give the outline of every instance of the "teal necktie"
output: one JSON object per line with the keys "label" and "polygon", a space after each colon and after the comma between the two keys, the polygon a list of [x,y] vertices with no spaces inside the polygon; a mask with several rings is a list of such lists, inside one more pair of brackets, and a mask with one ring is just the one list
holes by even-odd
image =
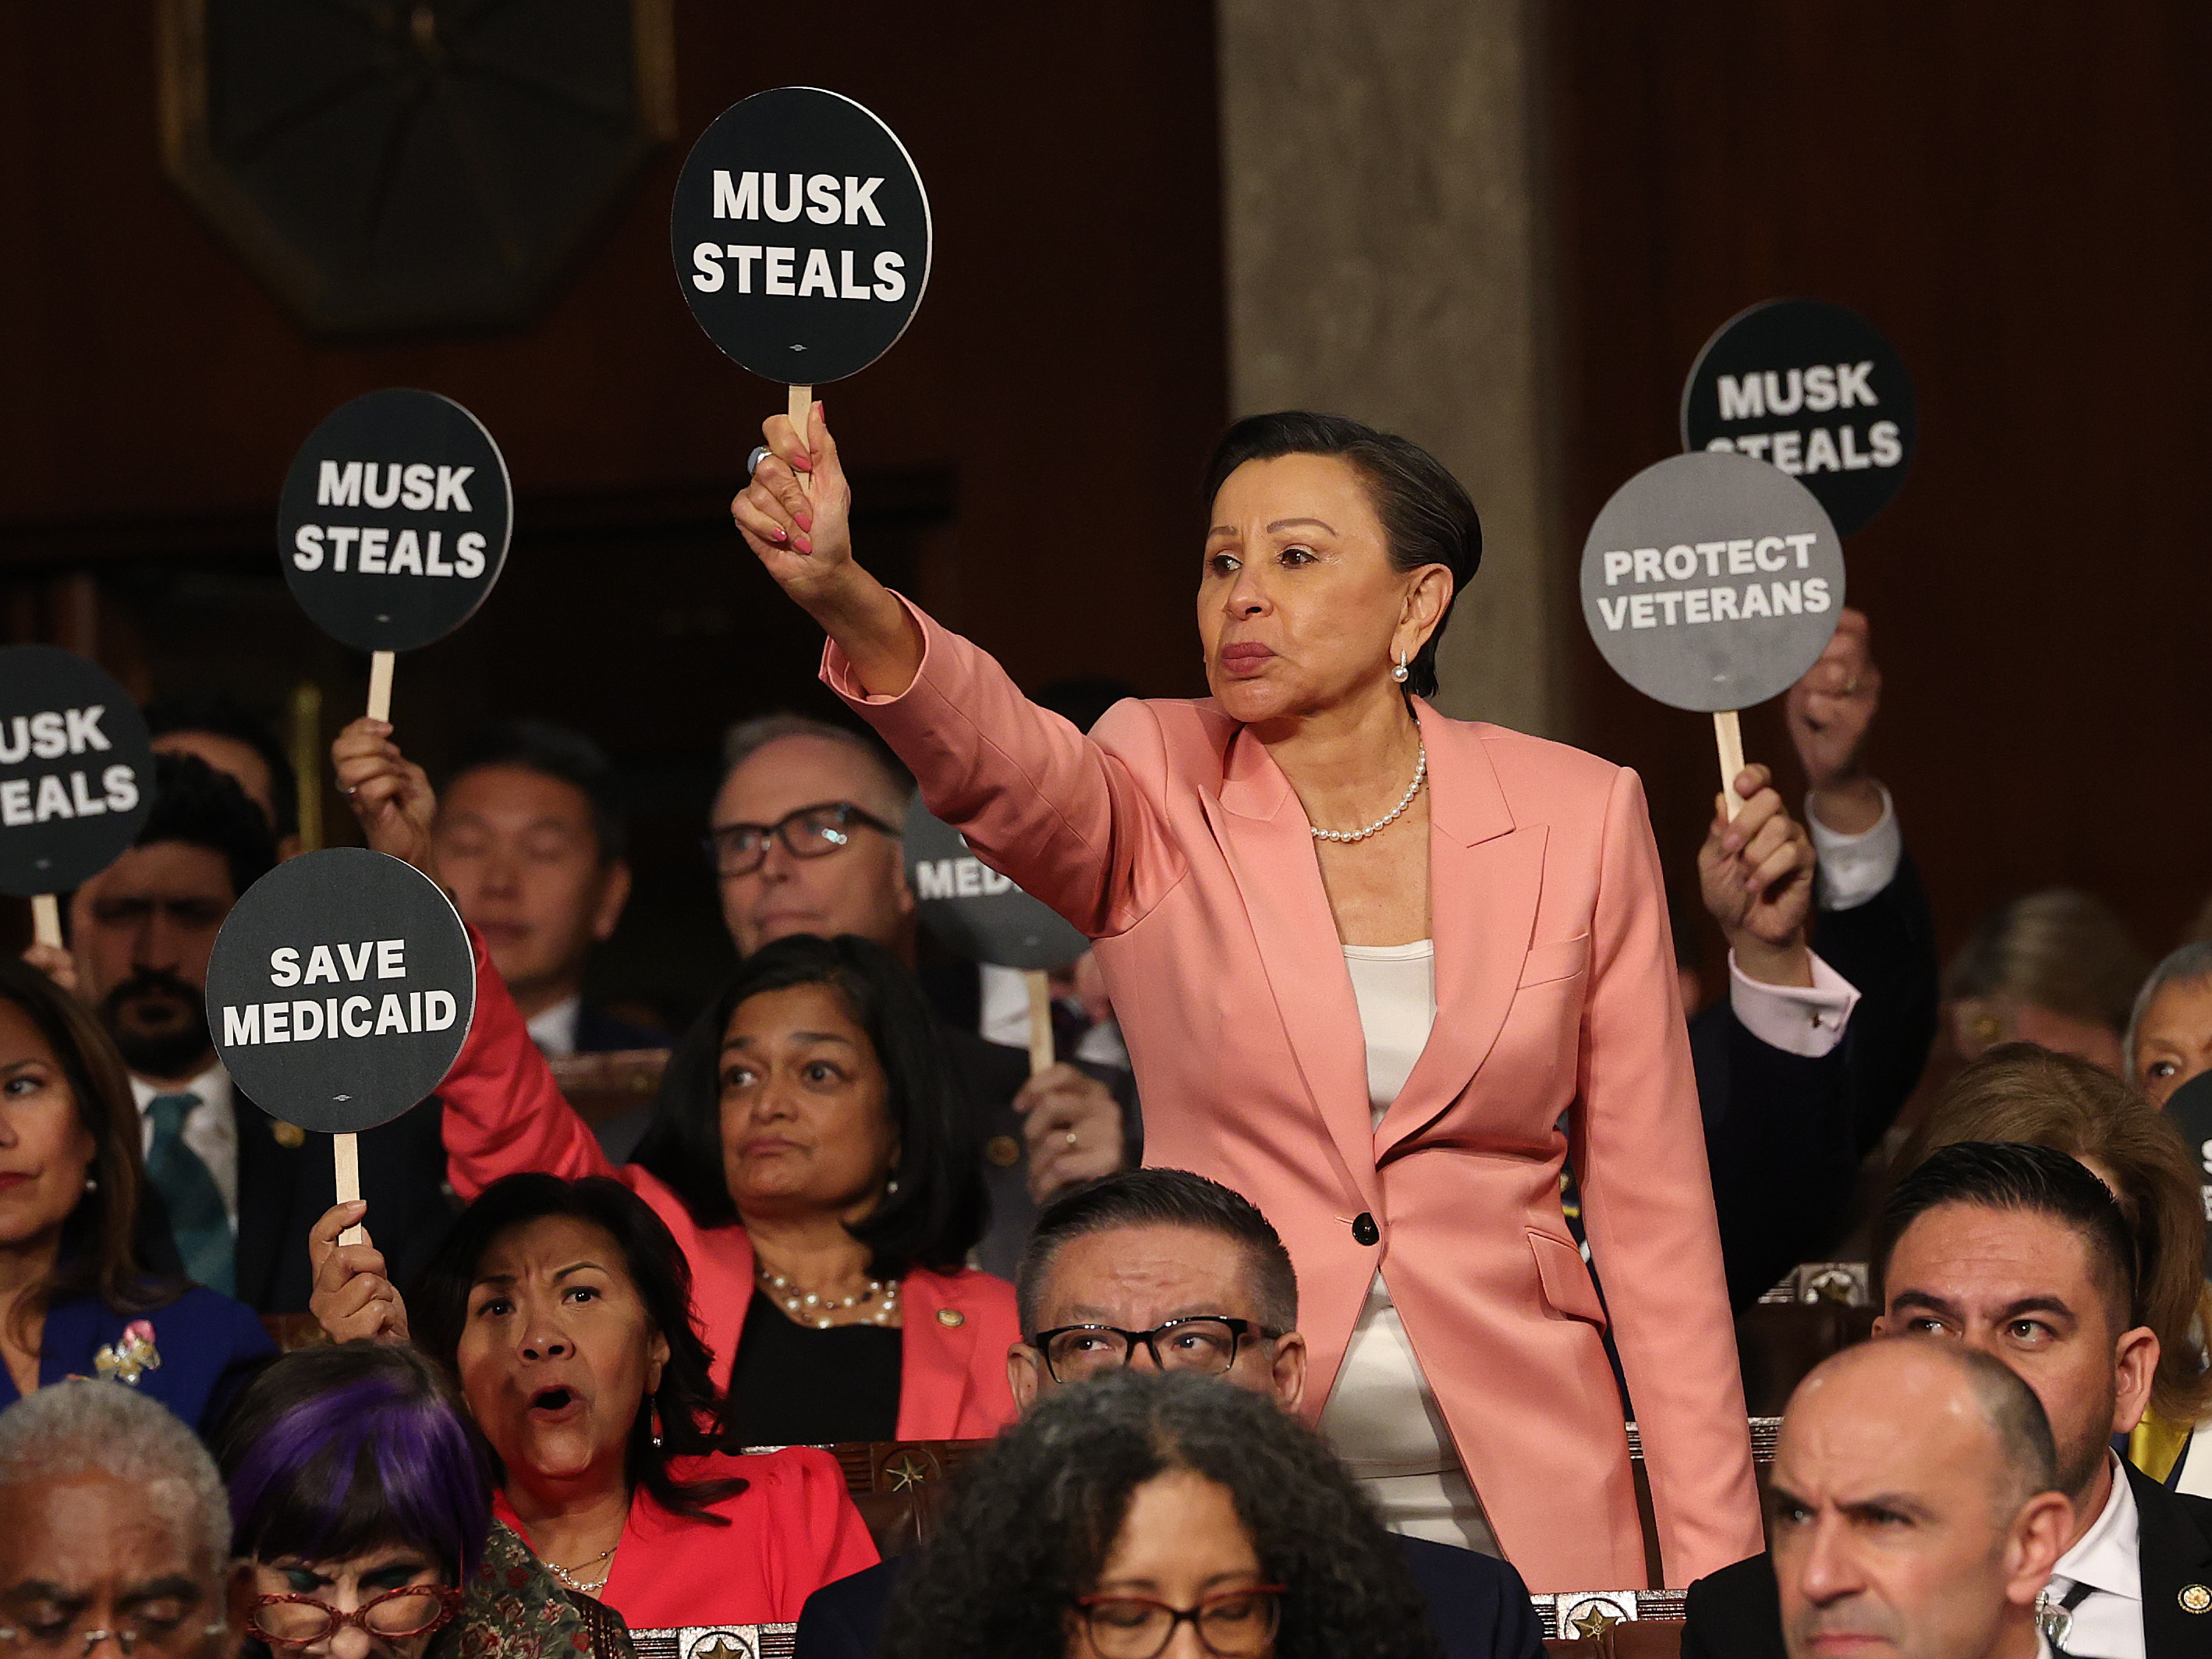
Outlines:
{"label": "teal necktie", "polygon": [[234,1292],[235,1281],[235,1242],[221,1192],[204,1161],[183,1140],[182,1127],[186,1116],[203,1103],[195,1093],[181,1092],[155,1096],[146,1110],[155,1130],[147,1158],[147,1176],[161,1195],[169,1215],[173,1237],[188,1277],[227,1296]]}

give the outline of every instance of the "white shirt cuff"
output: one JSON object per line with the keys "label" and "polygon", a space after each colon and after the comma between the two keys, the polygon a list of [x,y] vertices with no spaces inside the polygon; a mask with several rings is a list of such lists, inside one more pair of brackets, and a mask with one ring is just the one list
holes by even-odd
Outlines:
{"label": "white shirt cuff", "polygon": [[1736,1018],[1751,1035],[1774,1048],[1807,1059],[1819,1059],[1829,1054],[1841,1040],[1861,994],[1815,953],[1810,957],[1814,984],[1809,988],[1776,986],[1751,979],[1741,971],[1732,951],[1729,954],[1730,1003]]}
{"label": "white shirt cuff", "polygon": [[1902,836],[1889,791],[1877,782],[1883,803],[1881,816],[1873,827],[1859,834],[1844,834],[1822,824],[1808,799],[1805,819],[1816,854],[1816,895],[1820,908],[1833,911],[1853,909],[1870,902],[1895,878],[1903,854]]}

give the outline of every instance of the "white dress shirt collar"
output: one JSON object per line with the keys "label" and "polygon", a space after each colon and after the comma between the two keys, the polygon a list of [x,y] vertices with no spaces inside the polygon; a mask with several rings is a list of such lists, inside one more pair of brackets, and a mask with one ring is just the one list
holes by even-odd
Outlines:
{"label": "white dress shirt collar", "polygon": [[547,1058],[567,1058],[575,1054],[580,1006],[580,994],[574,994],[541,1011],[526,1022],[527,1034]]}
{"label": "white dress shirt collar", "polygon": [[2115,1456],[2111,1462],[2112,1493],[2094,1522],[2057,1562],[2049,1588],[2054,1601],[2078,1584],[2089,1585],[2091,1593],[2072,1610],[2069,1631],[2061,1646],[2072,1659],[2145,1659],[2139,1513],[2124,1468]]}

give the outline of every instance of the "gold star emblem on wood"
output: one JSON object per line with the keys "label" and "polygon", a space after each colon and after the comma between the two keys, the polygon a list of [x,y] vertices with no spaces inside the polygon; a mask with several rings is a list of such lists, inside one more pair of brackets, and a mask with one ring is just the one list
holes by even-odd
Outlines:
{"label": "gold star emblem on wood", "polygon": [[1601,1601],[1593,1600],[1584,1603],[1573,1612],[1569,1621],[1570,1627],[1581,1638],[1596,1638],[1625,1620]]}
{"label": "gold star emblem on wood", "polygon": [[892,1492],[911,1491],[928,1482],[933,1472],[929,1461],[915,1451],[908,1450],[884,1466],[884,1473],[890,1480]]}

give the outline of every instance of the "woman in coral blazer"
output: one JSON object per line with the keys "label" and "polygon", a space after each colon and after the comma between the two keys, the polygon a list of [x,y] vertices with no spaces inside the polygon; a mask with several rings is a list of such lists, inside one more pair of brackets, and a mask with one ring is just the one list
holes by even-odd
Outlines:
{"label": "woman in coral blazer", "polygon": [[[767,569],[831,636],[823,673],[913,767],[931,809],[963,830],[977,853],[1092,936],[1145,1099],[1148,1161],[1200,1171],[1240,1189],[1268,1212],[1294,1255],[1322,1428],[1388,1489],[1395,1458],[1450,1535],[1489,1530],[1537,1590],[1642,1585],[1647,1571],[1621,1404],[1601,1335],[1609,1321],[1645,1449],[1665,1581],[1680,1585],[1761,1547],[1746,1422],[1660,871],[1636,776],[1592,756],[1492,726],[1445,720],[1430,706],[1436,636],[1480,551],[1475,512],[1451,477],[1415,446],[1332,416],[1267,416],[1238,424],[1216,456],[1197,602],[1212,699],[1121,703],[1087,736],[1027,702],[992,659],[886,591],[852,560],[845,478],[817,404],[803,435],[780,416],[732,516]],[[1562,1216],[1559,1177],[1571,1156],[1603,1301]],[[1452,1468],[1420,1467],[1425,1413]]]}

